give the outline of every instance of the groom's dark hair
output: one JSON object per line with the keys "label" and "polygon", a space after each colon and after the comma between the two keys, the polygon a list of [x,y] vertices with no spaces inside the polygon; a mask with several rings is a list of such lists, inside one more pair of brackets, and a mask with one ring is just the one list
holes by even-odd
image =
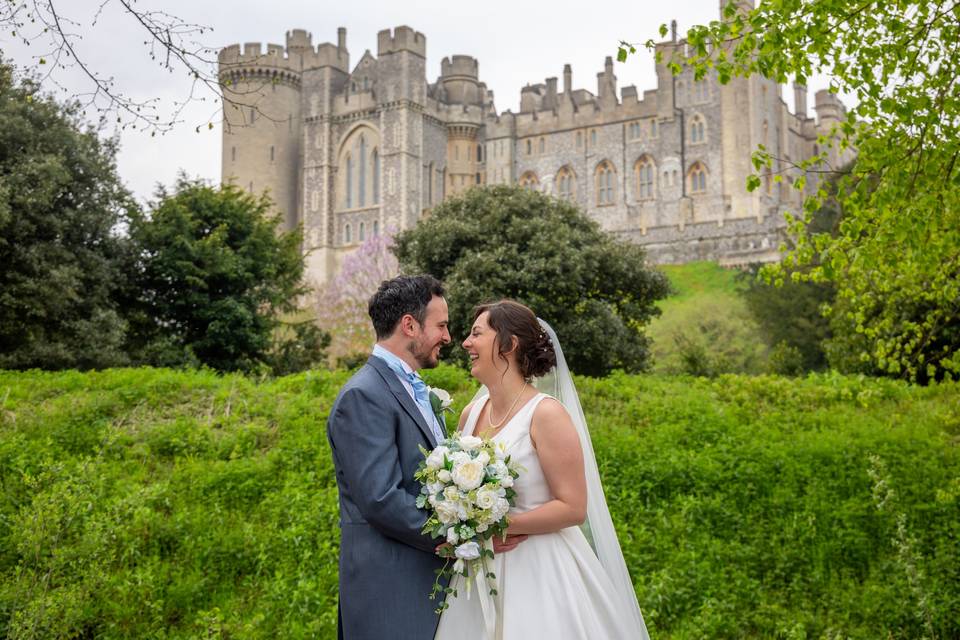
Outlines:
{"label": "groom's dark hair", "polygon": [[383,281],[377,291],[369,300],[368,309],[375,331],[377,340],[390,337],[403,316],[410,313],[421,326],[425,320],[427,306],[435,295],[442,297],[446,294],[443,286],[437,279],[429,275],[401,276],[389,280]]}

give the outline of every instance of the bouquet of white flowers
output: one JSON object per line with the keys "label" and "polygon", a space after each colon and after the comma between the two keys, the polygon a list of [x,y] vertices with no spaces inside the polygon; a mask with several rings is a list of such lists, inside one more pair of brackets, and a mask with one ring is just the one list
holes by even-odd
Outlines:
{"label": "bouquet of white flowers", "polygon": [[[457,594],[451,587],[444,588],[439,584],[442,576],[463,575],[469,595],[471,573],[482,571],[488,582],[491,594],[495,594],[495,574],[486,567],[486,560],[494,557],[490,540],[496,535],[505,535],[507,524],[506,514],[514,502],[515,492],[512,487],[520,471],[503,449],[492,442],[475,436],[456,434],[445,440],[431,452],[421,448],[425,458],[414,477],[423,484],[416,506],[429,510],[429,515],[422,531],[450,544],[441,548],[440,555],[447,559],[430,595],[432,599],[442,592]],[[447,607],[443,602],[437,611]]]}

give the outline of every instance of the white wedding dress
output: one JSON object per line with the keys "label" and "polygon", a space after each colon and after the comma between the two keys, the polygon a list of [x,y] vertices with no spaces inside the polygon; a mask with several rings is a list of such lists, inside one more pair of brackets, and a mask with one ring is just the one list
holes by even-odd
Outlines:
{"label": "white wedding dress", "polygon": [[[442,614],[435,639],[440,640],[633,640],[647,637],[642,621],[637,625],[631,613],[636,607],[635,598],[629,603],[615,587],[581,529],[575,526],[548,534],[532,535],[511,551],[499,554],[490,563],[495,574],[497,594],[491,596],[485,580],[473,577],[469,596],[463,579],[456,575],[451,585],[459,595],[447,597],[448,608]],[[516,502],[510,513],[522,513],[533,509],[553,499],[530,436],[530,425],[536,406],[548,395],[540,393],[529,401],[494,437],[523,469],[515,482]],[[487,397],[475,401],[463,432],[471,435]]]}

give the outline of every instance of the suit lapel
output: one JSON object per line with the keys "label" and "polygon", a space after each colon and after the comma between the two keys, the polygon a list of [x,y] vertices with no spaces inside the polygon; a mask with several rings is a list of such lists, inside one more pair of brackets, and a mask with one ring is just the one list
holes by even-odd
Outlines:
{"label": "suit lapel", "polygon": [[383,360],[375,356],[371,356],[368,360],[368,364],[374,368],[380,374],[395,397],[406,412],[413,420],[431,447],[436,446],[435,438],[432,431],[426,423],[422,414],[416,404],[399,379]]}

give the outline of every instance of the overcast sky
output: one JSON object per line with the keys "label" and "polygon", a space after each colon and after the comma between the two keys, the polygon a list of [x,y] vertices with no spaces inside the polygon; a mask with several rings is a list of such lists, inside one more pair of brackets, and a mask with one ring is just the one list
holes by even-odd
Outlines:
{"label": "overcast sky", "polygon": [[[684,0],[658,3],[599,0],[571,3],[534,0],[455,3],[426,0],[414,3],[391,0],[350,0],[314,2],[287,0],[138,0],[136,8],[162,10],[186,21],[213,27],[202,39],[211,48],[246,42],[283,43],[287,29],[304,28],[313,34],[313,44],[336,41],[338,27],[345,26],[352,67],[368,48],[375,56],[377,31],[406,24],[427,36],[427,82],[436,81],[443,56],[467,54],[479,59],[480,80],[494,91],[497,111],[518,110],[521,87],[554,76],[562,79],[563,64],[572,64],[574,87],[596,92],[596,73],[602,70],[605,56],[615,56],[619,40],[641,43],[658,36],[658,26],[676,18],[681,34],[690,26],[718,19],[720,0]],[[77,23],[72,29],[84,37],[77,47],[82,57],[101,74],[115,76],[118,89],[135,98],[159,97],[169,111],[172,100],[185,98],[191,86],[185,74],[164,72],[151,60],[143,43],[147,36],[114,0],[109,0],[95,25],[91,23],[102,0],[74,0],[56,4],[61,12]],[[220,119],[212,96],[205,102],[196,101],[182,113],[184,122],[171,133],[151,138],[149,133],[121,132],[118,165],[122,179],[141,201],[149,200],[158,183],[171,185],[179,171],[215,182],[220,178],[221,133],[219,126],[196,133],[195,126]],[[652,55],[642,47],[625,63],[614,63],[619,87],[636,83],[639,92],[656,87]],[[0,44],[4,57],[20,66],[36,65],[36,56],[46,53],[39,42],[28,48],[0,33]],[[71,92],[89,90],[78,68],[60,70],[56,78]],[[810,81],[810,97],[826,83]]]}

